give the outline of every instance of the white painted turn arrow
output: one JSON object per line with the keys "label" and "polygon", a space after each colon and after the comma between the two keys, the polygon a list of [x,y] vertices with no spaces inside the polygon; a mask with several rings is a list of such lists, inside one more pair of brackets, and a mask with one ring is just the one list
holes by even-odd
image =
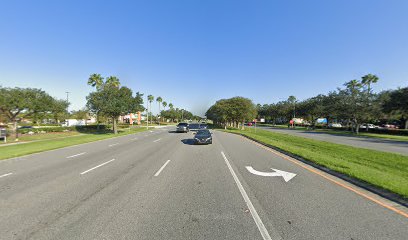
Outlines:
{"label": "white painted turn arrow", "polygon": [[270,168],[276,172],[261,172],[254,169],[250,166],[246,166],[247,169],[250,173],[261,176],[265,176],[269,177],[280,176],[284,179],[286,183],[296,176],[296,174],[279,170],[278,169]]}

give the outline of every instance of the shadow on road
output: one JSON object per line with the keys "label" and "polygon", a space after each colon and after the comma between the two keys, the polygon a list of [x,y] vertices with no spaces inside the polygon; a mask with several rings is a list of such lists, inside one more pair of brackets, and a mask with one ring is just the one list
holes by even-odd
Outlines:
{"label": "shadow on road", "polygon": [[194,143],[194,139],[182,139],[181,142],[187,145],[196,145]]}

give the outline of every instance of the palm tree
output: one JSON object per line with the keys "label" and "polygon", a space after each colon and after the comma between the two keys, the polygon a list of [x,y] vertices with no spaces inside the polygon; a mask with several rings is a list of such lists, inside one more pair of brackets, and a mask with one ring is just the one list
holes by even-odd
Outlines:
{"label": "palm tree", "polygon": [[378,82],[379,78],[375,75],[371,74],[368,74],[364,76],[363,75],[361,83],[366,86],[367,86],[367,95],[370,95],[371,91],[371,84]]}
{"label": "palm tree", "polygon": [[163,100],[162,105],[165,111],[166,105],[167,107],[167,102],[165,100],[164,102]]}
{"label": "palm tree", "polygon": [[169,108],[172,109],[174,108],[172,107],[174,107],[172,103],[169,103]]}
{"label": "palm tree", "polygon": [[88,79],[88,85],[93,86],[91,87],[96,87],[97,90],[99,90],[102,86],[104,83],[104,78],[100,75],[102,74],[98,74],[94,73],[93,75],[92,73]]}
{"label": "palm tree", "polygon": [[293,118],[297,117],[296,116],[296,104],[297,100],[295,96],[291,95],[291,97],[290,95],[287,101],[292,105],[293,105]]}
{"label": "palm tree", "polygon": [[106,80],[105,84],[111,86],[119,88],[120,84],[120,83],[119,79],[115,76],[110,76],[106,78]]}
{"label": "palm tree", "polygon": [[[154,100],[154,96],[153,95],[149,95],[147,96],[149,103],[149,109],[151,113],[151,104]],[[152,122],[152,117],[151,119],[151,124]]]}
{"label": "palm tree", "polygon": [[[371,74],[366,74],[368,75],[363,76],[361,82],[362,85],[367,86],[366,102],[367,110],[368,112],[369,110],[370,104],[371,88],[371,84],[378,82],[379,78],[375,75]],[[367,125],[366,128],[367,133],[369,129]]]}
{"label": "palm tree", "polygon": [[[158,115],[160,116],[160,111],[161,103],[163,100],[160,96],[156,98],[156,100],[159,104],[159,114]],[[160,118],[159,119],[159,126],[160,124]]]}
{"label": "palm tree", "polygon": [[[93,86],[91,87],[96,87],[97,91],[101,89],[104,84],[104,79],[101,75],[101,74],[94,73],[93,75],[92,73],[88,79],[88,85]],[[97,125],[97,129],[98,131],[100,127],[99,122],[99,112],[96,112],[96,119]]]}

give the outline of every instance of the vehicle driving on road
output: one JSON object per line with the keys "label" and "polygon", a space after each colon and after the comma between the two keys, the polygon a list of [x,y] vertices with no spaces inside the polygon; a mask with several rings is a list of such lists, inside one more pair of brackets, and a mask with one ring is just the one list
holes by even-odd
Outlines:
{"label": "vehicle driving on road", "polygon": [[212,136],[210,131],[206,129],[204,130],[198,130],[194,137],[194,144],[212,144]]}
{"label": "vehicle driving on road", "polygon": [[179,123],[176,128],[176,132],[189,132],[189,127],[188,123]]}

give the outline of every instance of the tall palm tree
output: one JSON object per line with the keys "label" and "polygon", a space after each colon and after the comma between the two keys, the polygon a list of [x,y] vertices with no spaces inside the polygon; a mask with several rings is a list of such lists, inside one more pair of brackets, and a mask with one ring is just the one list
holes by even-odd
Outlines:
{"label": "tall palm tree", "polygon": [[106,80],[105,84],[111,86],[119,88],[120,84],[120,83],[119,79],[115,76],[110,76],[106,78]]}
{"label": "tall palm tree", "polygon": [[166,106],[168,105],[166,101],[164,101],[163,100],[162,105],[165,111]]}
{"label": "tall palm tree", "polygon": [[93,86],[91,87],[96,87],[97,90],[99,90],[102,86],[104,83],[104,79],[101,75],[101,74],[94,73],[93,75],[92,73],[88,79],[88,85]]}
{"label": "tall palm tree", "polygon": [[[367,111],[369,111],[370,104],[371,94],[371,84],[378,82],[379,78],[375,75],[371,74],[366,74],[368,75],[363,76],[361,82],[361,83],[363,86],[367,86],[366,103]],[[369,129],[367,125],[366,128],[367,133]]]}
{"label": "tall palm tree", "polygon": [[[159,112],[158,116],[160,116],[161,111],[160,110],[161,104],[163,100],[160,96],[156,98],[156,100],[158,103],[159,108]],[[160,124],[160,117],[159,119],[159,126]]]}
{"label": "tall palm tree", "polygon": [[293,106],[293,118],[297,117],[296,116],[296,104],[297,100],[295,96],[291,95],[291,97],[290,95],[287,101]]}
{"label": "tall palm tree", "polygon": [[370,95],[371,91],[371,84],[378,82],[379,78],[375,75],[371,74],[368,74],[364,76],[363,75],[361,83],[366,86],[367,86],[367,95]]}
{"label": "tall palm tree", "polygon": [[169,103],[169,108],[172,109],[173,109],[174,105],[171,103]]}
{"label": "tall palm tree", "polygon": [[[153,95],[149,95],[147,96],[149,103],[149,109],[151,113],[151,104],[154,100],[154,96]],[[152,117],[151,119],[151,124],[152,122]]]}
{"label": "tall palm tree", "polygon": [[350,92],[353,96],[354,96],[361,87],[363,85],[357,80],[355,79],[345,83],[344,86],[346,86],[346,87]]}

